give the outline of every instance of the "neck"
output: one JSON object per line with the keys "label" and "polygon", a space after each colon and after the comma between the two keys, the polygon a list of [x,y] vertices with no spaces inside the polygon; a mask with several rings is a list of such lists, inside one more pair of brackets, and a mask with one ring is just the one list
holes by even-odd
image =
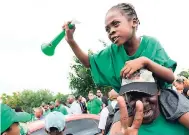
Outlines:
{"label": "neck", "polygon": [[125,43],[124,44],[125,51],[126,51],[128,55],[133,55],[136,51],[138,48],[140,44],[140,37],[133,36],[130,40]]}

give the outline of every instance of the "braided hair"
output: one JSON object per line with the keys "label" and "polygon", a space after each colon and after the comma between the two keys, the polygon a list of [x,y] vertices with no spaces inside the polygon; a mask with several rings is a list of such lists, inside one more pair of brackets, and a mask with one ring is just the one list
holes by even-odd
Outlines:
{"label": "braided hair", "polygon": [[137,14],[133,5],[128,3],[122,3],[118,4],[109,9],[109,11],[115,9],[121,10],[119,11],[124,15],[128,15],[126,16],[130,18],[128,19],[135,19],[138,25],[137,24],[137,28],[140,23],[140,22],[138,18]]}

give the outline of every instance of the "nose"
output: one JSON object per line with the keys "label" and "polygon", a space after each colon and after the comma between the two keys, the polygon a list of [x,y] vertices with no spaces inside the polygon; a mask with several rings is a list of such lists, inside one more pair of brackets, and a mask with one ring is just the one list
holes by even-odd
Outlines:
{"label": "nose", "polygon": [[115,32],[116,32],[114,28],[111,28],[110,31],[109,35],[111,36],[115,34]]}
{"label": "nose", "polygon": [[141,98],[141,100],[144,106],[150,105],[149,104],[148,98]]}

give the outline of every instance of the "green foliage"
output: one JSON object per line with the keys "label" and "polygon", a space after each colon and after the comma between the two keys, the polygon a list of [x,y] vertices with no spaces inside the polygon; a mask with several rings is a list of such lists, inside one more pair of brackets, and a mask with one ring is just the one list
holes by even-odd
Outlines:
{"label": "green foliage", "polygon": [[65,95],[59,92],[60,93],[56,93],[58,94],[54,97],[54,102],[55,100],[59,100],[63,103],[66,103],[67,101],[67,99],[68,95]]}
{"label": "green foliage", "polygon": [[189,78],[189,68],[188,70],[184,70],[179,73],[180,76],[185,76],[183,77]]}
{"label": "green foliage", "polygon": [[73,73],[71,72],[69,73],[70,87],[73,91],[71,91],[75,94],[73,95],[78,95],[87,96],[89,91],[91,90],[95,90],[95,88],[96,88],[91,76],[90,69],[85,68],[76,57],[72,58],[74,59],[75,63],[74,65],[71,65],[71,70],[72,68]]}
{"label": "green foliage", "polygon": [[25,111],[31,113],[33,112],[33,108],[41,106],[42,103],[48,103],[52,101],[55,101],[55,99],[60,99],[62,101],[66,101],[67,96],[60,93],[59,93],[56,95],[55,95],[50,91],[46,89],[42,90],[42,89],[37,91],[29,90],[25,90],[21,92],[14,92],[13,95],[2,94],[2,99],[3,103],[7,104],[8,105],[13,108],[17,107],[15,106],[20,106]]}
{"label": "green foliage", "polygon": [[[73,58],[74,62],[74,64],[70,66],[72,72],[69,73],[69,78],[70,82],[69,84],[70,88],[74,91],[71,91],[75,94],[73,95],[81,95],[85,97],[88,95],[89,91],[93,91],[95,95],[98,88],[99,89],[106,95],[107,95],[107,92],[112,88],[110,87],[97,87],[94,82],[92,78],[90,69],[84,67],[81,63],[78,58],[74,56]],[[94,53],[91,50],[90,49],[88,52],[90,55]]]}
{"label": "green foliage", "polygon": [[2,94],[2,99],[3,103],[10,105],[12,108],[15,108],[16,106],[21,104],[21,102],[20,98],[19,93],[13,92],[13,95],[12,96],[8,95],[4,94],[6,93]]}

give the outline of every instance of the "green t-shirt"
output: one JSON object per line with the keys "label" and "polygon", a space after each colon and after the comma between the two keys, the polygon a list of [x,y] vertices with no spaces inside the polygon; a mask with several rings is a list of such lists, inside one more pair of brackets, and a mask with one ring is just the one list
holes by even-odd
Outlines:
{"label": "green t-shirt", "polygon": [[[156,120],[152,123],[147,125],[148,124],[143,124],[140,126],[138,135],[189,135],[189,130],[180,124],[178,123],[173,123],[167,122],[165,118],[164,118],[161,113]],[[108,135],[110,134],[109,132]]]}
{"label": "green t-shirt", "polygon": [[26,123],[19,123],[20,131],[20,135],[27,135],[28,129],[28,128]]}
{"label": "green t-shirt", "polygon": [[139,129],[139,134],[137,135],[189,135],[189,130],[185,128],[185,127],[178,123],[171,123],[167,121],[166,120],[162,115],[161,113],[158,117],[153,123],[149,124],[142,124],[140,128]]}
{"label": "green t-shirt", "polygon": [[[108,47],[97,54],[89,56],[91,69],[92,76],[94,81],[97,85],[106,86],[112,86],[118,93],[119,91],[121,86],[121,82],[122,80],[120,76],[120,72],[121,70],[124,66],[126,61],[133,60],[142,56],[144,56],[161,65],[165,67],[170,68],[174,71],[175,71],[177,65],[175,61],[171,60],[169,56],[167,54],[164,49],[157,40],[151,37],[145,36],[143,36],[140,44],[138,49],[137,49],[136,53],[131,56],[127,55],[123,45],[122,46],[118,46],[114,44]],[[160,87],[164,88],[168,87],[168,85],[160,79],[159,78],[158,83]]]}
{"label": "green t-shirt", "polygon": [[51,112],[49,108],[48,110],[43,113],[43,116],[45,116],[49,114]]}
{"label": "green t-shirt", "polygon": [[27,133],[26,134],[23,127],[19,125],[20,131],[20,135],[26,135]]}
{"label": "green t-shirt", "polygon": [[58,111],[56,110],[58,109],[54,108],[51,110],[50,108],[50,112],[51,112]]}
{"label": "green t-shirt", "polygon": [[95,98],[92,100],[88,101],[87,106],[87,110],[88,110],[90,114],[99,114],[101,110],[102,104],[102,103],[99,99]]}
{"label": "green t-shirt", "polygon": [[56,109],[56,111],[58,111],[65,115],[69,114],[68,113],[66,109],[63,105],[59,105]]}

